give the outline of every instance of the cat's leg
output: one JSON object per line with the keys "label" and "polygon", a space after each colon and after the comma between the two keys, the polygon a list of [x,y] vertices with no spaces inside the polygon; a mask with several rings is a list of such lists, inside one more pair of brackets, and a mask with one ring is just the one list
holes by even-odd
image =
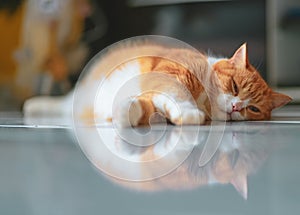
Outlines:
{"label": "cat's leg", "polygon": [[156,110],[160,111],[161,113],[173,123],[177,125],[195,125],[204,124],[205,122],[205,113],[197,108],[191,101],[184,101],[176,99],[176,96],[173,97],[167,96],[163,94],[159,94],[154,96],[153,95],[152,101],[154,105]]}
{"label": "cat's leg", "polygon": [[133,97],[129,98],[121,103],[117,110],[114,114],[113,119],[116,124],[122,127],[134,126],[143,125],[149,125],[150,123],[154,123],[165,122],[162,116],[168,119],[173,123],[177,125],[199,125],[205,123],[205,113],[197,108],[192,102],[188,101],[177,101],[175,96],[172,98],[163,94],[158,94],[150,97],[148,96],[143,96]]}
{"label": "cat's leg", "polygon": [[38,116],[42,117],[43,116],[71,116],[72,112],[72,109],[73,95],[71,91],[70,93],[64,96],[53,97],[49,96],[40,96],[31,98],[25,101],[24,105],[23,106],[23,112],[25,117]]}
{"label": "cat's leg", "polygon": [[150,119],[154,112],[155,112],[155,108],[152,102],[150,97],[147,97],[139,96],[137,97],[131,97],[122,102],[121,103],[118,108],[113,117],[114,122],[119,126],[124,127],[142,125],[146,125],[150,124]]}

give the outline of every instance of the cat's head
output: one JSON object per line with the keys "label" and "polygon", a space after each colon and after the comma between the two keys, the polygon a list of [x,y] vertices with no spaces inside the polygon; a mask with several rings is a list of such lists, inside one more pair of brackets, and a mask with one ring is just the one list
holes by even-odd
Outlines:
{"label": "cat's head", "polygon": [[247,54],[247,47],[244,43],[234,54],[230,59],[224,59],[217,62],[213,65],[213,71],[216,72],[219,83],[221,94],[220,92],[215,102],[217,106],[216,114],[215,118],[222,120],[265,120],[270,119],[272,109],[285,105],[292,100],[289,96],[275,92],[270,88],[260,75],[258,71],[250,64]]}

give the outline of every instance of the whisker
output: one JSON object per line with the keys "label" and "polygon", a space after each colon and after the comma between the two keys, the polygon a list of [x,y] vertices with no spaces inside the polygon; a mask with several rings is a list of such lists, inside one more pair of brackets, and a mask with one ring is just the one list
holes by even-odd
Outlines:
{"label": "whisker", "polygon": [[259,71],[261,66],[264,64],[264,59],[263,61],[262,57],[258,63],[256,61],[256,65],[253,66],[257,69],[255,70],[258,70]]}

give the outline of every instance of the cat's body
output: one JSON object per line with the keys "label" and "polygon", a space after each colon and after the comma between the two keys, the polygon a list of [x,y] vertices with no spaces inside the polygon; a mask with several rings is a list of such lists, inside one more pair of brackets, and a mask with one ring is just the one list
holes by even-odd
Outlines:
{"label": "cat's body", "polygon": [[207,120],[261,120],[270,118],[272,109],[288,103],[291,99],[287,96],[272,91],[263,80],[255,69],[249,62],[247,56],[247,49],[245,44],[240,47],[231,58],[216,58],[204,55],[193,49],[185,47],[178,47],[174,48],[145,42],[134,43],[126,41],[119,44],[114,48],[95,58],[87,69],[89,71],[77,86],[76,90],[65,97],[57,99],[35,98],[26,102],[24,106],[25,115],[31,115],[37,113],[49,114],[56,113],[71,114],[73,109],[74,118],[89,124],[108,122],[112,121],[122,126],[136,126],[142,124],[149,124],[152,119],[153,114],[158,112],[174,124],[202,124]]}

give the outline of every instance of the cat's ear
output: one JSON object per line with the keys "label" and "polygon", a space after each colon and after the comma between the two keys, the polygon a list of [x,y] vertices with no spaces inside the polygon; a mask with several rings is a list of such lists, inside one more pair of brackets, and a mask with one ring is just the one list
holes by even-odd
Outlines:
{"label": "cat's ear", "polygon": [[242,195],[244,199],[247,199],[248,193],[247,176],[247,174],[245,173],[241,173],[237,175],[232,178],[230,182],[231,182],[231,183],[240,194]]}
{"label": "cat's ear", "polygon": [[284,94],[275,92],[272,92],[272,103],[273,109],[276,108],[280,107],[288,103],[292,100],[292,98]]}
{"label": "cat's ear", "polygon": [[234,54],[230,59],[230,62],[234,64],[239,67],[247,67],[249,65],[248,56],[247,45],[245,42]]}

